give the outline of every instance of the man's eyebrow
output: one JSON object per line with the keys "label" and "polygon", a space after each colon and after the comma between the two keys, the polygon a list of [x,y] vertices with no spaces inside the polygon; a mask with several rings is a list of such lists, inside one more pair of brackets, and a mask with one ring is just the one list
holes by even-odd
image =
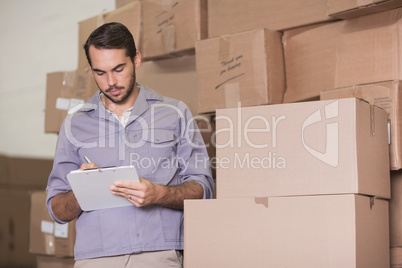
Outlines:
{"label": "man's eyebrow", "polygon": [[[112,69],[114,71],[126,65],[126,63],[121,63],[123,64],[119,64]],[[93,71],[101,73],[105,73],[106,71],[94,68],[93,70],[92,68]]]}
{"label": "man's eyebrow", "polygon": [[112,70],[116,70],[120,68],[125,66],[126,64],[127,63],[123,63],[121,64],[120,64],[113,68]]}

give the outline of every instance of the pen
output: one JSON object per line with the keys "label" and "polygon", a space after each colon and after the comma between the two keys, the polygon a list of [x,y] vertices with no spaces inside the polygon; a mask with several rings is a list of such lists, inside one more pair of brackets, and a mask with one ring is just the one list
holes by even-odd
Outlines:
{"label": "pen", "polygon": [[91,162],[87,156],[84,156],[84,157],[87,162],[87,163],[91,163]]}

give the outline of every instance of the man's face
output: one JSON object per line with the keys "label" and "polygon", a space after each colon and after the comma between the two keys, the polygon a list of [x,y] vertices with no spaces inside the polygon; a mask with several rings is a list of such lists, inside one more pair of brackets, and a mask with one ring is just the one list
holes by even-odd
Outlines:
{"label": "man's face", "polygon": [[98,86],[102,93],[111,101],[116,104],[125,102],[131,96],[134,89],[136,80],[135,73],[135,67],[131,59],[127,56],[124,49],[96,49],[93,45],[89,49],[89,54],[91,59],[93,75]]}

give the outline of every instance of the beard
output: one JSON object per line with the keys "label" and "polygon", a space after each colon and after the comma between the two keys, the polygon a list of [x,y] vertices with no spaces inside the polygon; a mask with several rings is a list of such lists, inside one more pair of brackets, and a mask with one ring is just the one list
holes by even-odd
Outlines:
{"label": "beard", "polygon": [[120,86],[122,87],[116,86],[112,86],[108,88],[108,89],[104,91],[98,86],[98,87],[103,94],[112,102],[117,104],[118,103],[123,103],[133,92],[135,87],[136,81],[136,77],[135,70],[133,70],[133,72],[131,76],[130,82],[127,90],[123,95],[119,96],[111,96],[108,94],[107,93],[115,89],[121,90],[125,88],[126,87]]}

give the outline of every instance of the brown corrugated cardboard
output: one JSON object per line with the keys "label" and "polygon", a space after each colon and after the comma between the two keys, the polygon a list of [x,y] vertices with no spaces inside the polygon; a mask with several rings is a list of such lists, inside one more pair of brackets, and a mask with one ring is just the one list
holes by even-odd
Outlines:
{"label": "brown corrugated cardboard", "polygon": [[132,1],[132,3],[128,3],[123,6],[116,9],[112,11],[101,14],[98,15],[79,22],[79,46],[78,65],[78,69],[87,68],[89,67],[83,47],[87,39],[93,30],[105,23],[114,22],[118,22],[122,23],[129,29],[133,36],[136,44],[136,48],[141,52],[141,22],[142,18],[141,13],[141,1]]}
{"label": "brown corrugated cardboard", "polygon": [[0,267],[34,267],[35,261],[35,257],[31,254],[28,253],[29,243],[28,239],[29,235],[29,222],[30,196],[27,190],[20,190],[0,189],[0,263]]}
{"label": "brown corrugated cardboard", "polygon": [[343,19],[348,19],[361,16],[380,12],[400,7],[402,6],[402,0],[328,0],[328,14],[333,17]]}
{"label": "brown corrugated cardboard", "polygon": [[264,29],[257,29],[255,30],[198,41],[196,45],[196,59],[199,87],[199,113],[214,113],[215,109],[237,107],[239,101],[243,107],[266,104],[281,103],[285,86],[284,66],[280,33]]}
{"label": "brown corrugated cardboard", "polygon": [[327,0],[310,0],[298,1],[290,0],[272,1],[250,0],[246,1],[242,0],[208,0],[208,31],[209,37],[218,37],[225,34],[235,33],[260,28],[267,28],[271,30],[282,30],[325,21],[333,20],[335,19],[327,15]]}
{"label": "brown corrugated cardboard", "polygon": [[402,168],[402,134],[400,128],[400,122],[402,122],[402,85],[401,81],[387,81],[363,85],[359,85],[329,90],[325,90],[321,91],[320,96],[321,100],[355,97],[363,99],[374,105],[375,105],[383,109],[388,113],[388,117],[390,124],[390,168],[393,170],[397,170]]}
{"label": "brown corrugated cardboard", "polygon": [[184,250],[185,254],[184,267],[198,268],[220,268],[225,267],[238,268],[251,267],[255,268],[276,267],[301,267],[318,268],[327,267],[336,268],[357,267],[388,268],[390,264],[389,253],[388,200],[374,199],[367,196],[348,194],[350,195],[329,195],[286,197],[273,197],[202,200],[186,200],[184,210]]}
{"label": "brown corrugated cardboard", "polygon": [[37,255],[36,257],[37,261],[37,265],[36,268],[73,268],[75,263],[73,258],[62,258],[53,256],[41,255]]}
{"label": "brown corrugated cardboard", "polygon": [[115,3],[115,5],[116,9],[117,9],[127,4],[131,3],[135,1],[139,1],[137,0],[116,0]]}
{"label": "brown corrugated cardboard", "polygon": [[56,72],[47,74],[46,95],[45,124],[45,133],[58,133],[65,117],[70,109],[77,105],[82,104],[90,98],[98,89],[91,71],[86,69],[79,69],[81,70],[66,72]]}
{"label": "brown corrugated cardboard", "polygon": [[53,163],[53,160],[49,159],[40,159],[17,157],[7,157],[6,161],[7,167],[7,188],[18,189],[25,189],[29,190],[38,189],[45,189],[47,183],[48,177],[51,171]]}
{"label": "brown corrugated cardboard", "polygon": [[391,247],[390,251],[391,263],[391,268],[401,268],[402,266],[402,247]]}
{"label": "brown corrugated cardboard", "polygon": [[346,20],[328,23],[286,31],[283,37],[287,86],[283,102],[291,102],[307,100],[313,98],[318,98],[321,90],[384,81],[402,79],[402,70],[399,66],[402,59],[402,49],[400,45],[402,16],[401,9],[393,10]]}
{"label": "brown corrugated cardboard", "polygon": [[391,247],[402,247],[402,170],[397,171],[391,171],[391,190],[390,211],[390,243]]}
{"label": "brown corrugated cardboard", "polygon": [[31,213],[29,245],[29,252],[36,254],[50,255],[68,257],[74,257],[75,230],[75,220],[65,224],[57,224],[51,219],[46,206],[46,199],[47,193],[44,191],[36,191],[31,193]]}
{"label": "brown corrugated cardboard", "polygon": [[144,60],[148,60],[172,56],[187,54],[194,54],[194,50],[196,41],[207,37],[206,16],[207,8],[206,6],[207,0],[180,0],[176,1],[170,0],[142,0],[143,11],[142,56]]}
{"label": "brown corrugated cardboard", "polygon": [[344,99],[260,106],[237,109],[227,109],[217,110],[216,116],[217,178],[217,198],[299,195],[330,194],[346,193],[363,194],[390,199],[390,186],[387,117],[386,111],[355,98]]}
{"label": "brown corrugated cardboard", "polygon": [[180,100],[187,104],[194,116],[198,114],[198,82],[194,55],[189,56],[186,56],[162,60],[142,62],[141,67],[136,70],[137,81],[152,88],[153,89],[163,95]]}

